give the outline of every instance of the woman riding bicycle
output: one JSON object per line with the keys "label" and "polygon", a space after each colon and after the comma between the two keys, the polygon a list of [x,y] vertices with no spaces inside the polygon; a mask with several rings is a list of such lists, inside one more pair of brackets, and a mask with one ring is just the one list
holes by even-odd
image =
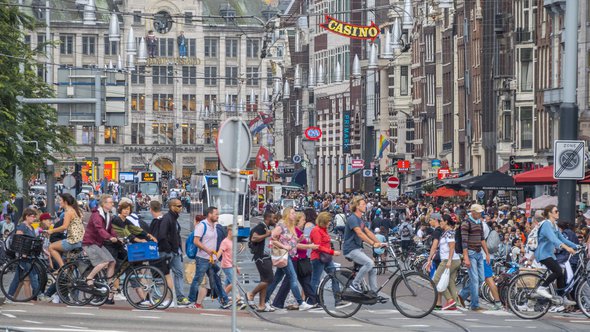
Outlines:
{"label": "woman riding bicycle", "polygon": [[84,227],[82,221],[82,212],[79,207],[75,198],[69,193],[60,194],[60,205],[64,210],[64,218],[62,226],[47,230],[47,234],[61,233],[67,230],[67,238],[53,243],[49,247],[49,252],[52,258],[57,262],[59,267],[63,267],[64,263],[62,257],[61,258],[62,253],[68,252],[82,247],[82,241],[84,234]]}
{"label": "woman riding bicycle", "polygon": [[576,303],[568,299],[563,293],[566,283],[565,276],[562,269],[556,260],[555,249],[561,248],[573,255],[576,251],[577,245],[564,237],[558,229],[556,224],[559,217],[559,212],[557,206],[553,205],[548,205],[544,210],[544,217],[548,218],[539,225],[538,236],[538,244],[535,253],[535,258],[552,272],[540,286],[536,289],[536,294],[549,299],[553,298],[547,288],[555,279],[557,282],[557,294],[562,297],[564,305],[575,305]]}

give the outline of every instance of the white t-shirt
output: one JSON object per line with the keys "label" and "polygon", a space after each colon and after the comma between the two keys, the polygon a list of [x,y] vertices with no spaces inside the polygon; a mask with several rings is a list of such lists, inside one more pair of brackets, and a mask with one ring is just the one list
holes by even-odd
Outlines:
{"label": "white t-shirt", "polygon": [[[194,231],[194,236],[199,237],[202,244],[206,247],[212,250],[216,250],[217,240],[217,232],[215,226],[210,223],[206,218],[198,224]],[[197,257],[203,258],[208,260],[210,256],[203,250],[197,250]],[[217,257],[214,257],[214,260],[217,260]],[[205,230],[205,223],[207,224]]]}
{"label": "white t-shirt", "polygon": [[[443,260],[448,259],[449,255],[450,248],[449,245],[451,243],[455,243],[455,232],[452,230],[448,230],[443,233],[440,239],[439,245],[440,255],[441,260]],[[460,256],[453,251],[453,255],[452,260],[460,260]]]}

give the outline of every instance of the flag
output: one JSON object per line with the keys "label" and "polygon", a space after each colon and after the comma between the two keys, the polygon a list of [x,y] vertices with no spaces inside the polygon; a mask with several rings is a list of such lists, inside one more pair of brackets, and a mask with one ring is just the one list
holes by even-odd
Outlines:
{"label": "flag", "polygon": [[378,157],[380,160],[383,156],[383,153],[385,149],[389,146],[390,142],[389,141],[385,136],[381,134],[379,138],[378,147]]}
{"label": "flag", "polygon": [[259,114],[253,119],[249,122],[249,127],[252,135],[256,135],[259,132],[268,127],[270,123],[274,120],[270,115],[267,115],[261,112],[259,112]]}
{"label": "flag", "polygon": [[270,160],[270,154],[268,150],[264,146],[260,146],[259,150],[256,157],[256,164],[257,168],[264,170],[266,168],[265,163],[265,162]]}

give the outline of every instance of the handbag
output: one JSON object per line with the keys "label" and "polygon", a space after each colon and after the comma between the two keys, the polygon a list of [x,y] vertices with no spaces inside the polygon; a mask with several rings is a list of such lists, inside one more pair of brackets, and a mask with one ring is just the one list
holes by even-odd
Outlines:
{"label": "handbag", "polygon": [[324,252],[320,252],[320,257],[319,255],[320,262],[324,264],[328,264],[332,262],[333,258],[333,256],[329,254]]}
{"label": "handbag", "polygon": [[279,248],[274,246],[271,250],[271,255],[272,265],[278,268],[283,268],[287,266],[289,257],[288,255],[288,251],[285,249]]}
{"label": "handbag", "polygon": [[450,269],[446,268],[444,272],[442,274],[437,285],[437,291],[440,292],[444,292],[447,288],[449,284],[450,274]]}
{"label": "handbag", "polygon": [[299,259],[297,262],[297,272],[300,277],[306,277],[311,275],[312,273],[312,269],[311,262],[309,258],[302,258],[304,259]]}

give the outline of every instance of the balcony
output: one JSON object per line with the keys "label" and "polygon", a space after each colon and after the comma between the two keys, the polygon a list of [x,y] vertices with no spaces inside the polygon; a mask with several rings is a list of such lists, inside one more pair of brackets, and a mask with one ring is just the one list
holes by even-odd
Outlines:
{"label": "balcony", "polygon": [[544,98],[543,103],[548,106],[551,105],[557,106],[562,103],[563,97],[563,89],[561,88],[555,88],[551,89],[546,89],[544,92]]}
{"label": "balcony", "polygon": [[544,0],[543,3],[544,7],[551,10],[553,8],[555,8],[561,11],[565,10],[566,2],[566,0]]}

